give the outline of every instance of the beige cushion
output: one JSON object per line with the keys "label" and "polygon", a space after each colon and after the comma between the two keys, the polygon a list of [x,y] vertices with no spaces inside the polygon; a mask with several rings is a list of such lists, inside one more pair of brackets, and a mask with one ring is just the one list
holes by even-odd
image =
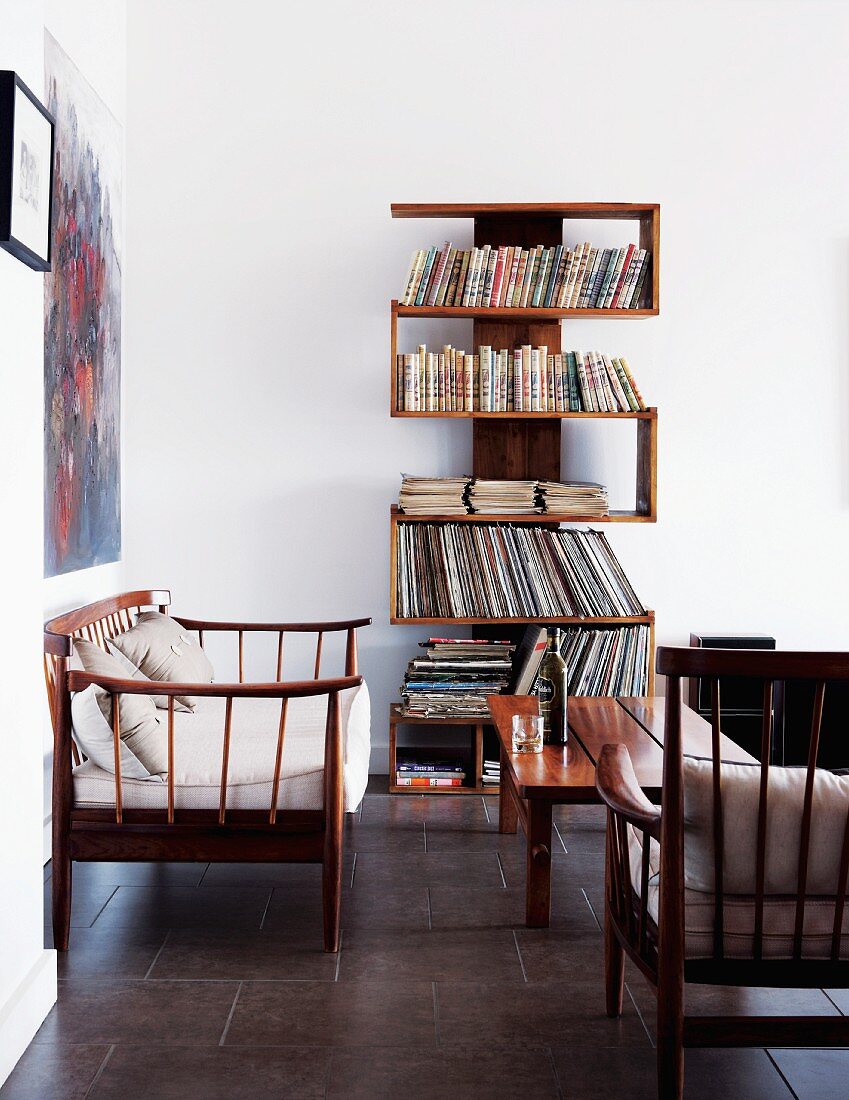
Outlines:
{"label": "beige cushion", "polygon": [[[281,701],[273,699],[237,699],[233,702],[227,804],[230,809],[270,809]],[[219,802],[225,704],[223,699],[201,698],[194,713],[175,714],[175,804],[177,808],[218,808]],[[320,809],[323,804],[323,771],[327,696],[289,700],[277,806],[290,809]],[[363,796],[367,783],[370,748],[370,703],[366,684],[340,694],[340,706],[344,745],[344,799],[346,811],[355,811]],[[114,776],[89,761],[73,770],[75,805],[101,806],[114,804]],[[121,783],[124,808],[163,809],[167,806],[167,787],[130,781]]]}
{"label": "beige cushion", "polygon": [[[750,894],[755,892],[757,825],[761,766],[723,764],[721,770],[724,837],[723,888],[729,894]],[[767,802],[767,837],[764,891],[769,894],[792,894],[796,892],[806,773],[806,768],[770,767]],[[819,769],[815,771],[807,885],[809,894],[833,894],[837,884],[840,858],[849,805],[849,779]],[[696,891],[714,890],[712,767],[711,761],[684,758],[685,886]]]}
{"label": "beige cushion", "polygon": [[[791,958],[795,925],[799,848],[807,769],[773,767],[768,775],[763,952],[765,958]],[[730,958],[751,958],[754,950],[755,889],[759,766],[722,764],[722,796],[725,845],[723,864],[724,954]],[[828,958],[831,952],[836,890],[844,831],[849,811],[849,779],[817,769],[815,777],[802,949],[804,958]],[[684,795],[685,953],[688,958],[710,957],[713,953],[714,885],[712,786],[712,762],[684,758]],[[659,915],[659,845],[652,839],[649,858],[648,913],[656,923]],[[628,834],[631,883],[639,897],[643,834],[629,827]],[[849,906],[842,922],[840,958],[849,958]]]}
{"label": "beige cushion", "polygon": [[[164,682],[209,683],[214,679],[213,666],[196,638],[171,617],[154,611],[139,613],[135,627],[106,641],[110,654],[123,657],[132,669],[138,670],[149,679]],[[174,702],[179,708],[194,709],[197,698],[179,695]],[[167,708],[167,697],[154,697],[157,706]]]}
{"label": "beige cushion", "polygon": [[[119,721],[122,746],[121,759],[122,775],[138,779],[145,779],[167,768],[167,740],[151,698],[143,695],[123,694],[119,698]],[[72,701],[72,725],[75,738],[82,751],[106,771],[114,774],[113,696],[95,684],[83,691],[76,693]],[[85,671],[98,675],[126,679],[126,673],[118,661],[95,644],[75,638],[74,647]]]}

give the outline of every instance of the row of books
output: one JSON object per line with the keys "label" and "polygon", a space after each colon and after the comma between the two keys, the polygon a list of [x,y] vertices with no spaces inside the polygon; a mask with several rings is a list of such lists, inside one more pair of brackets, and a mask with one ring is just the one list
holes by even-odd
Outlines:
{"label": "row of books", "polygon": [[588,482],[518,481],[458,477],[430,478],[403,475],[398,507],[407,515],[459,515],[469,513],[492,515],[552,514],[585,518],[599,518],[609,515],[607,490],[603,485]]}
{"label": "row of books", "polygon": [[[562,631],[561,653],[567,665],[568,695],[597,696],[645,695],[648,689],[650,633],[647,625],[567,628]],[[547,629],[536,624],[528,627],[517,650],[515,661],[515,677],[510,691],[515,694],[536,694],[538,676],[547,643]]]}
{"label": "row of books", "polygon": [[645,411],[646,405],[625,357],[610,357],[600,352],[568,351],[550,355],[546,346],[535,348],[528,344],[511,350],[481,346],[475,355],[445,344],[440,352],[428,352],[425,344],[413,353],[399,353],[396,358],[396,411],[415,412],[628,412]]}
{"label": "row of books", "polygon": [[564,245],[530,247],[484,245],[467,250],[457,249],[448,241],[443,246],[417,250],[412,257],[400,305],[410,306],[494,308],[629,309],[638,307],[650,268],[650,252],[633,244],[617,248],[601,248],[585,242],[570,248]]}
{"label": "row of books", "polygon": [[463,763],[454,759],[444,760],[429,758],[421,761],[413,758],[406,758],[398,761],[396,768],[396,785],[400,786],[430,788],[459,787],[465,785],[466,771]]}
{"label": "row of books", "polygon": [[619,616],[645,615],[644,608],[602,532],[593,530],[546,529],[535,525],[424,523],[397,524],[396,606],[399,618],[525,618]]}
{"label": "row of books", "polygon": [[497,760],[491,760],[483,759],[482,785],[485,787],[489,786],[494,787],[500,785],[500,762]]}
{"label": "row of books", "polygon": [[401,712],[405,717],[465,720],[482,720],[489,716],[486,696],[504,692],[512,680],[514,644],[509,641],[493,641],[482,639],[431,638],[419,645],[426,651],[409,662],[401,689]]}

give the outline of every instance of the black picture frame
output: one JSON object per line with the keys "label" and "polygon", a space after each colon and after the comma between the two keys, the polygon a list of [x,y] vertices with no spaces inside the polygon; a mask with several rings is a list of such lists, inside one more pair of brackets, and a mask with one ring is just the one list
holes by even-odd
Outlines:
{"label": "black picture frame", "polygon": [[[34,270],[45,272],[50,270],[52,262],[53,214],[53,179],[55,163],[55,119],[14,71],[0,70],[0,246]],[[47,243],[46,256],[41,254],[12,234],[15,195],[13,189],[15,150],[16,94],[18,89],[50,125],[49,175],[47,199]]]}

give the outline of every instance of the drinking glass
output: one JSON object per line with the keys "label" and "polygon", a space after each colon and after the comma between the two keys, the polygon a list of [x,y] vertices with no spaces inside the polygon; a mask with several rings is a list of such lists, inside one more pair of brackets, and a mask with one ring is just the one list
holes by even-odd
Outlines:
{"label": "drinking glass", "polygon": [[541,753],[543,749],[543,717],[538,715],[513,715],[512,720],[512,752],[517,753]]}

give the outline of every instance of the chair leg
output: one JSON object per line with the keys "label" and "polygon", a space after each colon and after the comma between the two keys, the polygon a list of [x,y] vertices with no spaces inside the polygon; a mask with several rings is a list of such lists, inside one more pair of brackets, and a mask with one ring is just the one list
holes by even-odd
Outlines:
{"label": "chair leg", "polygon": [[624,991],[624,970],[625,952],[614,931],[609,901],[605,907],[604,925],[606,1010],[609,1017],[616,1018],[622,1015]]}
{"label": "chair leg", "polygon": [[659,1036],[657,1044],[657,1060],[658,1100],[683,1100],[684,1078],[684,1051],[680,1037],[666,1038]]}
{"label": "chair leg", "polygon": [[337,846],[333,845],[325,852],[322,882],[323,902],[324,951],[334,953],[339,950],[342,873],[342,848],[341,843]]}
{"label": "chair leg", "polygon": [[52,912],[54,946],[56,950],[64,952],[68,950],[70,929],[72,894],[72,861],[66,854],[58,854],[54,848],[51,870]]}

